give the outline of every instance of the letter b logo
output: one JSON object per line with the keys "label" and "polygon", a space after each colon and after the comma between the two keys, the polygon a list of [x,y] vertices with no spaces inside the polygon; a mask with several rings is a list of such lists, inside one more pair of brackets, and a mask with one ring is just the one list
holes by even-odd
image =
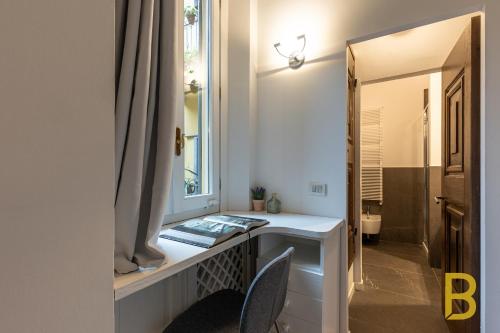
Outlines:
{"label": "letter b logo", "polygon": [[[474,278],[470,275],[463,273],[445,273],[445,316],[447,320],[465,320],[471,318],[475,314],[476,310],[476,303],[473,297],[476,290],[476,282]],[[468,303],[468,310],[463,313],[454,314],[452,305],[454,300],[462,300]],[[468,290],[462,293],[453,293],[453,280],[463,280],[467,281],[468,285]]]}

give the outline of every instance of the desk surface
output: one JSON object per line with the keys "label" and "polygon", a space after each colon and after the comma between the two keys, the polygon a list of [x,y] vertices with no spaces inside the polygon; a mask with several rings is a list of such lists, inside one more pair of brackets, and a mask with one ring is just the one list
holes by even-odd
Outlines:
{"label": "desk surface", "polygon": [[[154,268],[140,269],[139,271],[122,275],[115,274],[114,284],[115,300],[119,300],[164,279],[174,275],[191,266],[201,262],[213,256],[245,241],[249,238],[249,234],[244,234],[233,238],[210,249],[203,248],[174,241],[159,238],[158,244],[166,254],[166,263],[158,268]],[[265,226],[251,231],[250,237],[254,237],[259,235],[272,233],[277,234],[290,235],[299,237],[320,240],[325,239],[331,236],[335,230],[343,225],[343,219],[283,213],[275,215],[271,214],[252,212],[223,212],[223,214],[228,214],[244,216],[249,216],[267,219],[270,223]]]}

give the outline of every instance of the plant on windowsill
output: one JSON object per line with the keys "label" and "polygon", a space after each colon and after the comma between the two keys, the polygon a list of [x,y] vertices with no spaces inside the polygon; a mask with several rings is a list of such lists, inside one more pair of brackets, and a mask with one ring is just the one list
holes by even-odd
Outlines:
{"label": "plant on windowsill", "polygon": [[198,187],[198,181],[194,179],[188,178],[187,177],[184,181],[185,193],[187,195],[193,195],[197,193]]}
{"label": "plant on windowsill", "polygon": [[264,210],[265,202],[265,195],[266,189],[262,187],[256,187],[252,189],[251,188],[253,203],[253,207],[254,211],[262,211]]}
{"label": "plant on windowsill", "polygon": [[184,8],[184,14],[186,18],[189,25],[194,25],[195,22],[198,15],[198,9],[195,7],[191,5],[189,5]]}
{"label": "plant on windowsill", "polygon": [[198,84],[197,80],[193,79],[189,84],[191,94],[192,93],[198,93],[199,89],[199,82]]}

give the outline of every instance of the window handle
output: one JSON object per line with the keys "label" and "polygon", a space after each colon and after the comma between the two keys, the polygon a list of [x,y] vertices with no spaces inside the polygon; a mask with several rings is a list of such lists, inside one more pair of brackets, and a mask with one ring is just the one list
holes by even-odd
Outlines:
{"label": "window handle", "polygon": [[183,148],[184,148],[185,139],[185,135],[183,134],[181,129],[178,126],[176,129],[175,149],[175,154],[176,156],[180,156]]}

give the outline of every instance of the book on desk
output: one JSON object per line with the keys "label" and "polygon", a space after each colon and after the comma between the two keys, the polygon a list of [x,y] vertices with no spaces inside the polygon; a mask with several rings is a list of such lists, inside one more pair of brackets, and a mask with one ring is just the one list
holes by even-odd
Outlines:
{"label": "book on desk", "polygon": [[253,218],[231,215],[216,215],[214,216],[208,216],[201,219],[193,219],[182,223],[161,233],[160,237],[166,239],[177,241],[205,248],[210,248],[219,244],[237,235],[246,233],[252,229],[262,226],[270,222],[264,219]]}

